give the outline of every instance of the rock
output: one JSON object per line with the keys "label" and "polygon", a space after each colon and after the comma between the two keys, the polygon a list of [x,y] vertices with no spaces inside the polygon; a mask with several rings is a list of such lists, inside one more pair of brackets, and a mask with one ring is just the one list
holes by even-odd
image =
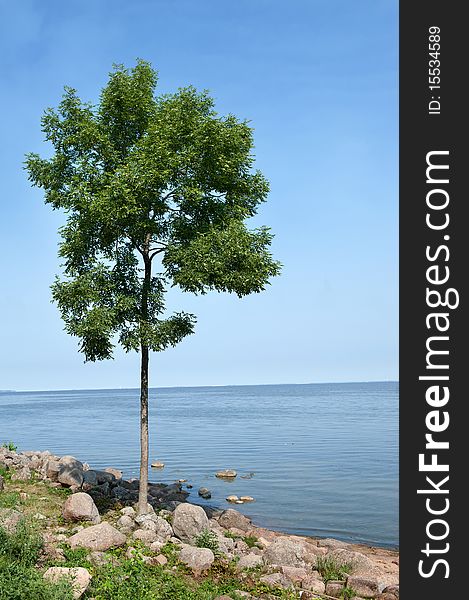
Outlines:
{"label": "rock", "polygon": [[108,467],[103,470],[107,473],[109,473],[114,476],[116,480],[121,480],[123,476],[123,472],[121,470],[110,467]]}
{"label": "rock", "polygon": [[185,564],[195,572],[200,573],[210,568],[215,559],[213,552],[207,548],[199,548],[186,545],[182,549],[179,555],[179,560]]}
{"label": "rock", "polygon": [[168,563],[168,559],[162,554],[158,554],[154,559],[157,565],[158,564],[162,566],[164,566]]}
{"label": "rock", "polygon": [[87,548],[94,551],[105,551],[110,548],[124,545],[126,542],[126,538],[123,534],[106,522],[86,528],[68,539],[68,542],[72,548],[81,547]]}
{"label": "rock", "polygon": [[87,471],[83,471],[83,486],[87,485],[88,486],[93,487],[98,485],[98,480],[96,472],[93,470],[89,470]]}
{"label": "rock", "polygon": [[287,589],[293,587],[291,581],[281,573],[276,572],[271,574],[263,575],[259,580],[260,582],[272,587],[281,587]]}
{"label": "rock", "polygon": [[111,494],[111,496],[118,499],[122,501],[132,500],[135,496],[136,493],[131,491],[126,488],[119,485],[117,485],[112,489]]}
{"label": "rock", "polygon": [[132,507],[125,507],[120,510],[120,511],[122,515],[133,517],[136,515],[136,512],[134,508]]}
{"label": "rock", "polygon": [[253,497],[249,496],[241,496],[240,499],[243,503],[248,502],[253,502],[256,500]]}
{"label": "rock", "polygon": [[30,480],[32,476],[31,471],[27,466],[24,466],[16,471],[12,474],[11,479],[13,481],[26,481]]}
{"label": "rock", "polygon": [[235,495],[231,495],[227,497],[226,496],[226,501],[232,503],[240,502],[239,501],[239,497]]}
{"label": "rock", "polygon": [[135,527],[135,523],[133,519],[128,515],[124,514],[119,518],[117,522],[117,526],[121,528],[131,528]]}
{"label": "rock", "polygon": [[289,537],[283,536],[276,539],[266,550],[264,554],[265,563],[272,565],[298,567],[303,567],[307,564],[315,564],[316,558],[312,552],[310,546],[299,540],[294,540]]}
{"label": "rock", "polygon": [[139,529],[133,532],[133,538],[139,540],[145,544],[149,546],[153,542],[157,541],[158,537],[155,531],[148,529]]}
{"label": "rock", "polygon": [[319,575],[308,575],[308,577],[301,581],[301,587],[306,590],[320,594],[325,594],[325,586],[324,582]]}
{"label": "rock", "polygon": [[74,457],[70,455],[67,455],[62,457],[58,460],[59,464],[70,469],[76,468],[82,471],[83,471],[83,463],[78,460]]}
{"label": "rock", "polygon": [[20,512],[16,510],[8,508],[0,508],[0,526],[8,533],[12,534],[16,531],[18,523],[21,521],[24,515]]}
{"label": "rock", "polygon": [[155,540],[157,541],[152,542],[149,547],[150,550],[155,553],[160,552],[164,545],[164,542],[160,540]]}
{"label": "rock", "polygon": [[83,492],[79,492],[68,497],[63,506],[62,513],[63,518],[67,521],[89,521],[95,524],[100,523],[101,519],[97,508],[92,498],[89,494]]}
{"label": "rock", "polygon": [[392,586],[387,586],[383,591],[383,593],[387,593],[392,594],[398,598],[399,598],[399,585],[390,585]]}
{"label": "rock", "polygon": [[45,467],[45,476],[53,482],[57,482],[58,480],[58,475],[62,467],[62,465],[60,465],[58,461],[52,460],[48,460]]}
{"label": "rock", "polygon": [[46,516],[40,513],[35,513],[34,515],[33,513],[33,518],[39,520],[46,520],[47,518]]}
{"label": "rock", "polygon": [[160,461],[156,461],[152,463],[151,462],[151,467],[154,468],[160,469],[164,468],[165,465],[166,464]]}
{"label": "rock", "polygon": [[344,582],[340,581],[328,581],[325,586],[325,592],[326,594],[335,598],[340,598],[344,595],[342,594],[344,587]]}
{"label": "rock", "polygon": [[299,567],[283,566],[281,569],[282,574],[286,576],[289,580],[296,584],[300,583],[308,578],[312,574],[305,569],[306,568]]}
{"label": "rock", "polygon": [[226,470],[220,471],[216,473],[216,477],[218,478],[225,479],[232,479],[236,478],[237,474],[236,470],[227,469]]}
{"label": "rock", "polygon": [[241,570],[248,568],[254,568],[258,566],[263,564],[263,560],[261,556],[253,553],[248,554],[241,557],[237,564],[237,569]]}
{"label": "rock", "polygon": [[153,521],[156,526],[156,532],[159,540],[161,540],[165,542],[169,540],[173,535],[173,530],[170,524],[163,518],[159,516],[156,516]]}
{"label": "rock", "polygon": [[393,594],[384,592],[375,597],[376,600],[396,600],[398,597]]}
{"label": "rock", "polygon": [[0,474],[0,492],[4,490],[4,480],[2,476]]}
{"label": "rock", "polygon": [[93,471],[95,472],[98,484],[99,485],[106,484],[104,483],[111,484],[116,482],[116,480],[114,474],[108,472],[103,470],[97,470]]}
{"label": "rock", "polygon": [[62,484],[70,487],[73,486],[81,487],[83,483],[83,470],[76,468],[70,468],[66,466],[60,470],[58,474],[57,480]]}
{"label": "rock", "polygon": [[107,564],[113,560],[113,557],[111,557],[107,554],[104,552],[98,551],[94,551],[89,554],[89,557],[90,561],[94,566],[99,567],[103,566]]}
{"label": "rock", "polygon": [[350,546],[351,545],[347,543],[342,541],[331,538],[325,538],[323,539],[319,539],[318,542],[318,546],[320,547],[324,547],[332,550],[346,548]]}
{"label": "rock", "polygon": [[365,555],[361,553],[346,549],[338,549],[328,553],[328,555],[339,565],[343,565],[347,564],[351,566],[353,575],[362,575],[376,572],[376,567],[374,562]]}
{"label": "rock", "polygon": [[211,492],[209,489],[205,487],[201,487],[198,491],[198,495],[205,499],[210,499],[211,497]]}
{"label": "rock", "polygon": [[73,590],[73,597],[76,599],[81,597],[87,589],[91,580],[91,576],[87,569],[80,567],[75,567],[71,568],[65,567],[51,567],[43,574],[43,578],[52,582],[57,582],[63,578],[70,580]]}
{"label": "rock", "polygon": [[173,521],[172,526],[175,536],[184,542],[190,543],[194,541],[197,536],[201,534],[204,529],[209,529],[209,523],[208,518],[205,512],[201,507],[186,503],[182,503],[177,506],[173,514]]}
{"label": "rock", "polygon": [[221,515],[218,520],[219,524],[225,529],[236,528],[244,532],[245,532],[252,528],[251,520],[237,511],[232,509],[226,509]]}
{"label": "rock", "polygon": [[350,575],[347,579],[347,586],[352,588],[355,592],[357,596],[360,596],[366,598],[373,598],[383,591],[384,585],[380,585],[376,579],[372,578],[367,578],[360,576],[354,575]]}

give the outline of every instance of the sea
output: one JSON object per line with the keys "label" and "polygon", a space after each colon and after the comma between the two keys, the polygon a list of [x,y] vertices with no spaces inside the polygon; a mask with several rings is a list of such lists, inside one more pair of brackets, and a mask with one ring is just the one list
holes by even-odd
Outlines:
{"label": "sea", "polygon": [[[162,388],[151,389],[149,402],[150,460],[164,462],[164,469],[150,469],[150,481],[170,483],[183,478],[191,485],[189,501],[221,508],[234,507],[225,500],[228,495],[250,495],[256,502],[233,506],[252,518],[256,525],[295,534],[336,538],[348,541],[395,548],[398,544],[398,382],[393,382]],[[48,450],[59,455],[70,454],[96,468],[113,467],[122,469],[126,478],[139,477],[139,391],[135,389],[0,392],[0,443],[12,441],[22,450]],[[218,480],[214,474],[221,469],[235,469],[239,475],[232,481]],[[204,501],[196,493],[201,486],[211,489],[212,499]]]}

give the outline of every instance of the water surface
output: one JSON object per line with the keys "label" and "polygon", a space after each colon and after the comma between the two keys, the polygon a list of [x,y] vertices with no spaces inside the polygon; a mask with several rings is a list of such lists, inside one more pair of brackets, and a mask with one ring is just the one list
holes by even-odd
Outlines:
{"label": "water surface", "polygon": [[[297,534],[327,536],[385,546],[398,546],[398,383],[368,383],[244,386],[152,389],[150,393],[150,413],[151,459],[164,461],[165,469],[150,473],[151,480],[169,482],[183,477],[194,486],[189,499],[198,502],[197,488],[204,485],[212,490],[211,504],[227,508],[225,497],[230,494],[254,496],[257,502],[235,507],[252,517],[256,524]],[[47,449],[56,454],[72,454],[96,468],[114,466],[123,469],[125,477],[138,476],[139,448],[139,390],[80,390],[71,391],[0,393],[0,441],[13,440],[21,450]],[[215,479],[214,472],[226,468],[236,468],[239,476],[231,483]],[[252,479],[240,478],[254,472]]]}

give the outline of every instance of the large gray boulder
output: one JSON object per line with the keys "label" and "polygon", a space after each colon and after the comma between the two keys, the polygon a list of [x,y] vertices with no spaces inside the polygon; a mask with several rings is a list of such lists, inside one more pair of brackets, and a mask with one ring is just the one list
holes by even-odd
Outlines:
{"label": "large gray boulder", "polygon": [[179,560],[185,564],[196,573],[200,573],[210,568],[215,559],[213,552],[209,549],[205,548],[199,548],[186,545],[182,549],[179,555]]}
{"label": "large gray boulder", "polygon": [[175,536],[184,542],[193,543],[196,537],[200,535],[205,529],[209,529],[209,521],[205,511],[200,507],[187,503],[183,503],[178,505],[174,511],[172,526]]}
{"label": "large gray boulder", "polygon": [[57,477],[58,482],[64,485],[71,487],[81,487],[83,483],[83,471],[77,467],[63,466],[60,470]]}
{"label": "large gray boulder", "polygon": [[100,523],[101,519],[97,508],[92,498],[89,494],[83,492],[79,492],[68,497],[63,507],[62,512],[63,518],[67,521],[90,521],[95,524]]}
{"label": "large gray boulder", "polygon": [[71,548],[82,547],[87,548],[93,551],[105,551],[113,547],[118,547],[124,545],[126,542],[126,536],[124,535],[115,528],[106,522],[86,528],[80,531],[69,538],[68,542]]}

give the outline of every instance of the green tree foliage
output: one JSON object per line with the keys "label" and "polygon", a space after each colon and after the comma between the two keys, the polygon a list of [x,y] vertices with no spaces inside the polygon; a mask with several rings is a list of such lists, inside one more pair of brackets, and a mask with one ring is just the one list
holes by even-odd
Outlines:
{"label": "green tree foliage", "polygon": [[[55,151],[49,159],[32,153],[27,155],[26,166],[32,184],[44,190],[46,203],[65,212],[67,221],[62,228],[59,254],[63,261],[63,276],[55,281],[51,289],[68,333],[79,338],[81,351],[89,361],[111,358],[115,344],[142,353],[141,391],[142,426],[147,418],[148,376],[148,351],[159,352],[177,344],[194,330],[195,316],[183,311],[167,314],[163,295],[169,286],[177,286],[182,290],[202,295],[211,290],[235,293],[240,297],[264,290],[270,278],[278,274],[281,268],[269,252],[272,236],[268,228],[248,229],[245,221],[256,214],[259,205],[268,195],[268,183],[259,171],[253,171],[253,134],[248,124],[231,115],[222,117],[215,112],[213,99],[205,92],[199,93],[192,87],[180,89],[175,94],[155,96],[157,74],[147,62],[139,61],[133,69],[116,66],[96,105],[83,102],[73,88],[67,88],[57,109],[47,109],[42,119],[42,130]],[[141,501],[146,503],[146,492],[141,488]]]}

